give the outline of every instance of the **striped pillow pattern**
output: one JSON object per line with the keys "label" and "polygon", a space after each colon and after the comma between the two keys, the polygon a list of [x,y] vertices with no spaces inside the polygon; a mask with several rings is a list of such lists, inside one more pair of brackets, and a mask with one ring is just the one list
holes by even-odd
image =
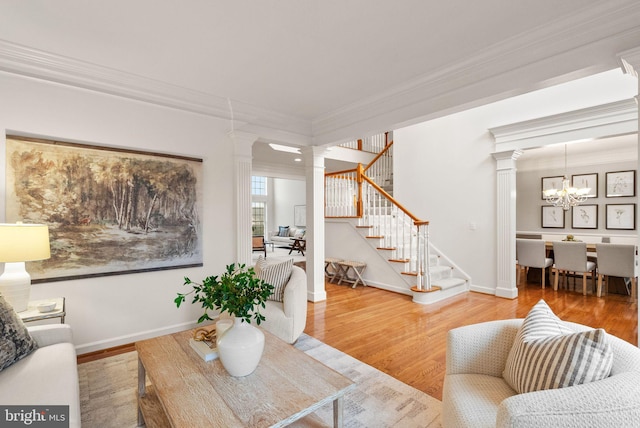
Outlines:
{"label": "striped pillow pattern", "polygon": [[590,330],[577,333],[565,326],[544,301],[542,300],[534,306],[525,319],[517,335],[507,360],[503,377],[510,386],[519,393],[523,393],[541,390],[554,389],[583,384],[603,379],[609,376],[613,362],[613,354],[607,340],[607,335],[603,329]]}
{"label": "striped pillow pattern", "polygon": [[274,290],[267,300],[282,302],[285,288],[291,276],[293,265],[293,259],[290,259],[283,262],[275,263],[270,263],[262,256],[260,256],[257,261],[255,267],[255,271],[258,278],[263,280],[274,287]]}

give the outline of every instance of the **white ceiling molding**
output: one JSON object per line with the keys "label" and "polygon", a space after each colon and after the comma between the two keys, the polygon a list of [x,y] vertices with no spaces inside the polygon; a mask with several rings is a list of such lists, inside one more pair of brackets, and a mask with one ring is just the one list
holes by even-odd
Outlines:
{"label": "white ceiling molding", "polygon": [[638,77],[640,70],[640,46],[620,53],[618,54],[618,58],[621,64],[623,71],[628,74]]}
{"label": "white ceiling molding", "polygon": [[[567,19],[561,19],[532,31],[504,41],[448,67],[420,77],[401,86],[329,113],[313,120],[314,144],[324,144],[334,141],[343,141],[371,130],[380,131],[392,129],[464,110],[489,102],[524,93],[528,89],[540,89],[542,80],[547,86],[620,66],[614,53],[637,46],[640,35],[640,26],[637,17],[640,13],[640,2],[622,5],[608,2],[575,14]],[[518,92],[505,89],[504,82],[519,83]]]}
{"label": "white ceiling molding", "polygon": [[[619,66],[615,53],[636,47],[640,38],[640,1],[612,1],[601,3],[499,43],[442,69],[432,71],[404,84],[316,118],[311,121],[233,100],[235,129],[257,134],[263,139],[281,141],[301,145],[314,145],[332,144],[440,116],[539,88],[541,82],[546,85],[608,69]],[[0,71],[22,75],[210,116],[224,120],[232,120],[228,99],[159,81],[0,40]]]}
{"label": "white ceiling molding", "polygon": [[593,139],[633,133],[638,132],[638,108],[634,98],[621,101],[521,122],[489,129],[495,139],[497,152],[509,150],[533,148],[585,139]]}
{"label": "white ceiling molding", "polygon": [[244,124],[250,124],[252,129],[247,132],[261,130],[260,134],[284,134],[297,141],[310,141],[311,128],[309,121],[254,106],[246,103],[196,91],[190,89],[169,84],[156,80],[27,47],[6,41],[0,40],[0,70],[7,72],[136,100],[195,113],[206,115],[229,121],[233,118],[236,129],[242,129]]}

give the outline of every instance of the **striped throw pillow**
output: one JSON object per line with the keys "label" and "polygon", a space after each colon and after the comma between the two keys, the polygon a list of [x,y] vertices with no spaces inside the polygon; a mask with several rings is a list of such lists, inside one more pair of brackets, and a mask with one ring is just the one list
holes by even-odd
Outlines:
{"label": "striped throw pillow", "polygon": [[613,354],[607,340],[607,335],[603,329],[590,330],[577,333],[565,326],[559,318],[554,314],[545,301],[541,300],[531,310],[523,322],[507,359],[503,377],[510,386],[519,393],[523,393],[541,390],[554,389],[583,384],[603,379],[609,376],[613,362]]}
{"label": "striped throw pillow", "polygon": [[290,259],[283,262],[275,263],[270,263],[262,256],[260,256],[257,261],[255,267],[256,276],[274,287],[272,294],[269,296],[268,300],[282,302],[285,288],[291,276],[293,265],[293,259]]}

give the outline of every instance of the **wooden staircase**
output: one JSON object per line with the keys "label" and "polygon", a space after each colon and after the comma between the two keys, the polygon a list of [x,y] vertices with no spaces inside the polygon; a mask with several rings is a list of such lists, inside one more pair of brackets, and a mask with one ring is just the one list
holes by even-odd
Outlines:
{"label": "wooden staircase", "polygon": [[390,242],[389,238],[382,234],[377,234],[372,225],[355,224],[354,226],[359,233],[369,244],[372,248],[379,252],[383,260],[387,261],[397,273],[413,296],[416,303],[428,304],[437,302],[461,293],[468,291],[470,284],[470,278],[449,260],[442,255],[440,251],[430,244],[428,271],[425,276],[429,278],[430,288],[421,290],[417,288],[418,273],[416,260],[406,257],[398,257],[396,247],[385,244],[385,241]]}
{"label": "wooden staircase", "polygon": [[357,232],[382,259],[392,267],[402,285],[395,285],[394,290],[406,290],[407,294],[413,294],[413,302],[426,304],[435,302],[469,290],[470,277],[431,244],[429,237],[429,222],[421,220],[408,211],[393,198],[393,176],[391,152],[393,142],[386,142],[387,133],[385,133],[385,147],[366,168],[359,163],[357,169],[325,174],[326,205],[325,210],[325,218],[352,219],[351,223]]}

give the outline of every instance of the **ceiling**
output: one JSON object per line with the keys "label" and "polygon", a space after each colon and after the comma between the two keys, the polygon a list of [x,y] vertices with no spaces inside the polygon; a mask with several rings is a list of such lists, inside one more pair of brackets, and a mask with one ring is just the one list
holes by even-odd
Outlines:
{"label": "ceiling", "polygon": [[[170,0],[122,0],[98,1],[74,0],[3,0],[0,4],[0,39],[51,53],[227,99],[231,105],[249,105],[308,121],[320,118],[347,106],[363,102],[373,96],[400,88],[406,82],[426,76],[522,34],[536,30],[602,4],[600,0],[540,0],[534,1],[492,0],[475,1],[465,0],[430,1],[418,0],[387,1],[353,0],[270,0],[252,1],[192,0],[186,3]],[[617,0],[611,3],[629,4],[629,1]]]}
{"label": "ceiling", "polygon": [[[280,141],[300,146],[328,144],[365,136],[432,115],[452,113],[451,105],[463,110],[491,96],[505,97],[579,77],[562,73],[596,73],[592,63],[576,63],[574,68],[562,70],[556,57],[572,51],[603,66],[599,51],[606,51],[607,69],[617,66],[617,59],[608,54],[637,46],[640,29],[640,4],[634,0],[548,0],[526,1],[500,0],[395,1],[347,0],[189,0],[121,0],[99,1],[73,0],[1,0],[0,5],[0,71],[18,73],[213,116],[230,122],[232,129],[259,135],[259,142]],[[542,72],[525,68],[537,62],[550,65]],[[266,156],[273,155],[263,147],[256,148]],[[514,79],[507,82],[502,73]]]}
{"label": "ceiling", "polygon": [[[638,161],[638,138],[636,134],[625,135],[575,142],[566,144],[567,154],[567,168],[610,163],[617,163],[625,161]],[[524,171],[552,169],[563,169],[565,164],[565,144],[555,144],[538,148],[524,150],[522,155],[518,158],[517,165],[518,171]]]}

